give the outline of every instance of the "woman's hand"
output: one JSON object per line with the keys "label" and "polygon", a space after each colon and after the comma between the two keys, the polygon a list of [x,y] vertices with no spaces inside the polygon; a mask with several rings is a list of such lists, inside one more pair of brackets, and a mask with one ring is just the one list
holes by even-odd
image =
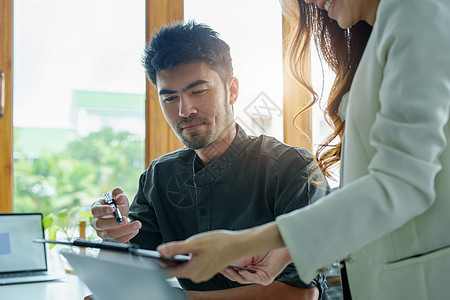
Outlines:
{"label": "woman's hand", "polygon": [[[276,223],[274,222],[249,229],[240,231],[230,231],[218,230],[195,235],[185,241],[173,242],[162,245],[157,249],[163,257],[172,257],[178,254],[191,254],[191,259],[187,262],[175,267],[169,267],[167,270],[170,275],[180,278],[188,278],[197,283],[208,280],[231,263],[243,257],[249,257],[259,253],[266,253],[270,250],[280,248],[285,246],[279,233]],[[259,280],[265,277],[265,282],[275,275],[279,266],[267,266],[273,262],[278,264],[281,260],[282,254],[286,255],[287,250],[274,252],[263,262],[267,264],[264,271],[268,276],[262,276]],[[283,261],[287,260],[285,256]]]}
{"label": "woman's hand", "polygon": [[284,269],[292,260],[287,248],[279,248],[281,249],[272,250],[262,254],[243,259],[238,260],[232,263],[256,271],[256,273],[252,273],[245,270],[236,269],[231,267],[224,268],[220,273],[231,280],[243,284],[248,284],[255,283],[263,285],[269,285]]}
{"label": "woman's hand", "polygon": [[170,275],[180,278],[188,278],[197,283],[208,280],[228,265],[228,263],[239,258],[239,254],[233,251],[233,241],[238,240],[240,232],[223,231],[221,230],[195,235],[184,241],[176,242],[172,242],[162,245],[157,249],[162,256],[169,257],[179,254],[191,254],[191,259],[187,262],[174,267],[169,267],[167,270]]}

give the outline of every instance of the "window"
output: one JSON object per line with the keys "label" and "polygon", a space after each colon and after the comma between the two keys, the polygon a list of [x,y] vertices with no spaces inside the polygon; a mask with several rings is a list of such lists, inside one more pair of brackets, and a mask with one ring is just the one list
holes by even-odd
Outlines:
{"label": "window", "polygon": [[145,108],[145,74],[140,60],[145,44],[145,1],[137,0],[124,2],[119,0],[97,1],[22,0],[14,2],[14,145],[13,149],[14,165],[14,208],[15,212],[40,211],[46,214],[56,209],[77,205],[87,205],[102,196],[102,192],[120,185],[132,197],[136,191],[139,175],[144,170]]}
{"label": "window", "polygon": [[[233,61],[234,75],[238,78],[240,85],[240,91],[238,100],[234,106],[236,122],[242,126],[248,134],[257,135],[264,133],[283,140],[283,84],[282,19],[280,4],[276,1],[249,1],[231,0],[223,2],[218,2],[203,0],[185,0],[184,5],[184,20],[194,20],[200,23],[204,23],[210,26],[219,33],[222,39],[229,44]],[[254,11],[257,6],[257,13],[248,14]]]}
{"label": "window", "polygon": [[[0,22],[4,29],[0,34],[0,40],[5,47],[0,47],[0,69],[6,73],[6,103],[5,116],[0,119],[0,154],[0,173],[3,196],[0,200],[0,211],[11,211],[12,120],[11,107],[12,73],[14,73],[14,87],[15,105],[14,124],[15,160],[23,159],[21,167],[30,172],[28,163],[38,160],[36,149],[46,149],[46,143],[53,145],[45,153],[62,151],[67,144],[106,128],[116,132],[125,127],[140,138],[142,149],[142,123],[145,118],[145,167],[152,159],[182,146],[164,120],[152,84],[147,81],[144,89],[145,74],[140,65],[140,59],[145,41],[141,36],[149,38],[154,29],[175,19],[182,19],[185,5],[186,18],[208,23],[219,32],[232,48],[236,75],[241,80],[241,95],[235,111],[237,118],[253,134],[265,133],[275,136],[289,144],[310,148],[310,118],[306,115],[296,126],[303,128],[306,135],[301,135],[293,125],[293,117],[298,109],[309,101],[308,94],[289,76],[289,72],[282,66],[281,31],[282,24],[280,3],[269,1],[246,1],[232,5],[227,1],[226,6],[241,9],[227,13],[224,7],[220,7],[220,13],[214,15],[208,12],[212,5],[208,0],[203,8],[199,0],[173,0],[165,2],[145,0],[120,1],[116,0],[74,1],[1,0]],[[28,192],[42,192],[48,195],[54,195],[54,189],[25,182],[29,187]],[[13,1],[15,13],[14,44],[16,53],[12,65],[12,11]],[[254,99],[272,100],[278,106],[277,110],[269,105],[256,105]],[[129,97],[127,114],[117,121],[119,111],[124,112],[122,97]],[[255,10],[257,6],[259,16],[253,15],[251,20],[245,19],[244,13]],[[98,197],[95,191],[95,196],[79,194],[76,198],[90,201]],[[144,93],[146,98],[145,115],[136,103],[141,102]],[[130,124],[130,120],[136,118],[136,114],[142,114],[141,123]],[[62,83],[55,84],[50,73],[57,73],[57,79],[63,78]],[[57,66],[46,65],[50,58],[60,60]],[[256,115],[247,106],[253,103],[253,108],[263,106]],[[111,166],[102,176],[112,174],[118,168]],[[36,139],[46,130],[52,131],[52,135]],[[39,123],[37,128],[30,128],[30,119]],[[259,22],[259,28],[249,27],[254,20]],[[19,25],[27,17],[32,25]],[[67,86],[68,81],[72,86],[64,92],[60,85]],[[94,49],[98,44],[108,50],[98,51]],[[235,42],[235,37],[245,35],[244,40]],[[50,97],[59,100],[48,106]],[[59,26],[65,31],[54,36]],[[73,186],[66,191],[68,196],[75,190]],[[75,26],[75,32],[69,32],[70,23]],[[51,119],[57,120],[57,127],[49,123]],[[132,181],[137,185],[137,176],[132,175]],[[223,21],[216,20],[216,16],[225,16]],[[195,15],[203,10],[207,13],[203,16]],[[105,101],[112,106],[105,111]],[[114,59],[107,58],[109,53],[114,53]],[[17,183],[31,177],[23,176]],[[71,179],[83,178],[82,173]],[[116,141],[111,146],[118,147],[120,143]],[[245,59],[246,52],[254,55]],[[62,160],[70,156],[62,153]],[[26,139],[37,140],[29,144]],[[44,46],[39,46],[41,40],[45,41]],[[119,182],[110,184],[124,186]],[[281,109],[283,116],[276,114]],[[258,57],[254,53],[265,53]],[[38,64],[41,68],[37,68],[32,64]],[[69,54],[75,48],[75,54]],[[265,6],[264,13],[259,13]],[[98,137],[90,136],[95,141]]]}

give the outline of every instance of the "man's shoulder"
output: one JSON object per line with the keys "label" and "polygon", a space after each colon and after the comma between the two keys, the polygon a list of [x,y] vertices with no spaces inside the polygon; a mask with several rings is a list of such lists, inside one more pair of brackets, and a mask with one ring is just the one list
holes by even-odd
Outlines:
{"label": "man's shoulder", "polygon": [[247,152],[251,153],[252,155],[256,155],[270,158],[276,161],[284,158],[293,157],[298,157],[302,159],[306,162],[312,160],[313,156],[311,152],[307,148],[298,147],[286,144],[282,142],[274,137],[262,134],[259,136],[249,136],[250,142],[247,148]]}
{"label": "man's shoulder", "polygon": [[163,155],[155,159],[151,162],[150,168],[153,168],[162,166],[167,167],[168,165],[181,164],[191,164],[195,154],[195,151],[186,147],[182,148]]}

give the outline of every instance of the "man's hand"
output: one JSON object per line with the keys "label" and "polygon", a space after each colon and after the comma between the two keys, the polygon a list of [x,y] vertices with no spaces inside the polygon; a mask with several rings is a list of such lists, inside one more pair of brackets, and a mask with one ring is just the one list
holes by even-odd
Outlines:
{"label": "man's hand", "polygon": [[91,224],[94,229],[96,229],[98,236],[103,239],[113,239],[118,242],[122,243],[127,242],[137,234],[142,226],[141,222],[137,221],[128,224],[129,204],[128,197],[124,194],[123,190],[119,188],[115,188],[112,193],[114,200],[123,217],[122,223],[120,225],[114,217],[112,208],[102,199],[94,202],[91,208],[91,213],[93,214],[93,218]]}
{"label": "man's hand", "polygon": [[288,264],[292,261],[288,249],[284,247],[279,249],[269,251],[265,253],[236,261],[233,264],[245,267],[256,271],[256,273],[252,273],[244,270],[237,269],[230,267],[223,269],[220,273],[231,280],[243,284],[248,284],[255,283],[263,285],[270,285],[279,273],[280,274]]}

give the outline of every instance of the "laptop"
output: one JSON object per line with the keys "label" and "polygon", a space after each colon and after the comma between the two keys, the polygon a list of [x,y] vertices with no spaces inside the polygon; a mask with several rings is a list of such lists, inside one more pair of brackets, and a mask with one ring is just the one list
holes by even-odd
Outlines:
{"label": "laptop", "polygon": [[40,213],[0,213],[0,285],[55,280],[61,278],[61,275],[51,274],[48,271],[46,248],[44,244],[34,243],[34,239],[40,239],[44,238],[44,232],[42,222],[43,215]]}
{"label": "laptop", "polygon": [[107,251],[101,251],[97,257],[91,256],[81,253],[65,252],[62,249],[61,253],[68,261],[72,267],[76,275],[83,281],[93,294],[93,299],[98,300],[123,299],[144,300],[154,299],[161,300],[170,300],[185,299],[180,290],[172,287],[167,278],[163,268],[151,258],[132,256],[130,254]]}

